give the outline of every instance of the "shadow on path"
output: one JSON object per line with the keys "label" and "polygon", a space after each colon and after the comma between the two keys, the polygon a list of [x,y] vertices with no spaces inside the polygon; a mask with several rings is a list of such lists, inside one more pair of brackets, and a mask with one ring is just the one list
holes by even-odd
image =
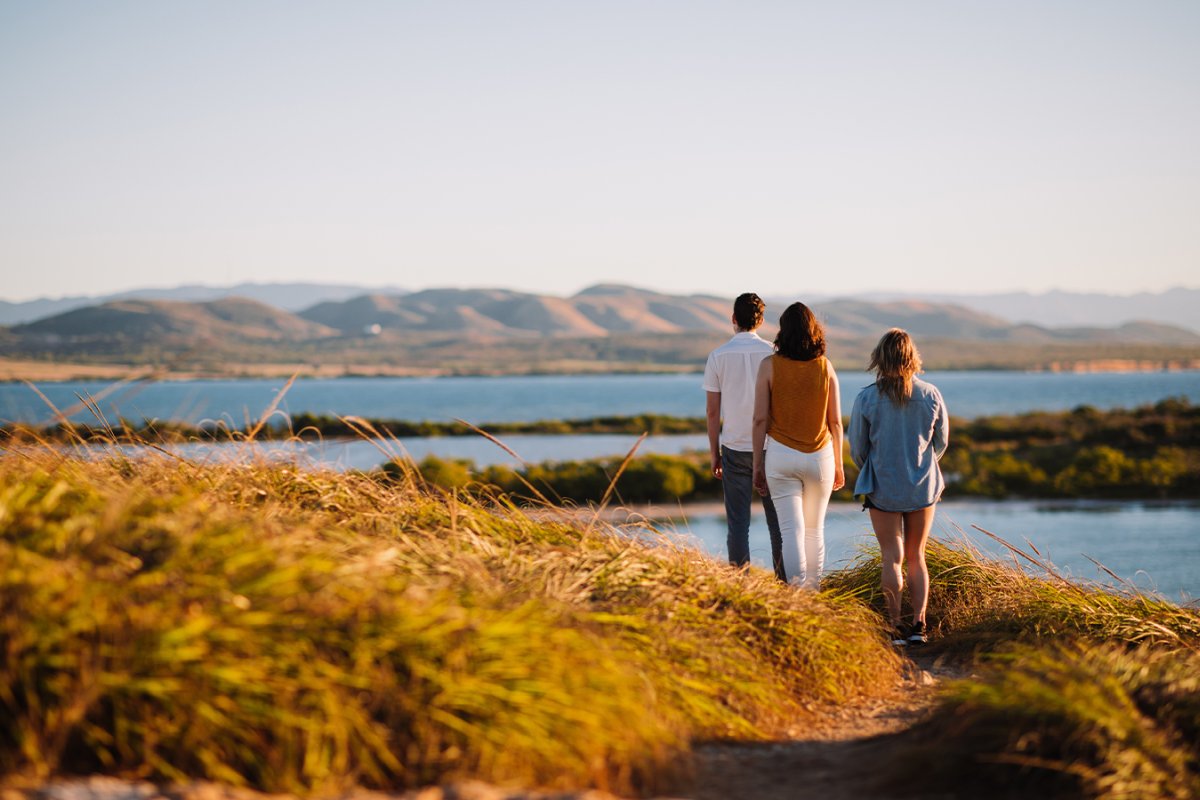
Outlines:
{"label": "shadow on path", "polygon": [[760,743],[709,743],[695,748],[696,773],[694,787],[678,796],[690,800],[794,800],[811,797],[823,800],[949,800],[952,795],[921,793],[919,786],[888,786],[885,769],[892,763],[910,729],[932,711],[940,682],[965,676],[963,670],[919,652],[913,654],[913,668],[908,687],[901,698],[835,714],[830,721],[809,732],[800,731],[794,740]]}

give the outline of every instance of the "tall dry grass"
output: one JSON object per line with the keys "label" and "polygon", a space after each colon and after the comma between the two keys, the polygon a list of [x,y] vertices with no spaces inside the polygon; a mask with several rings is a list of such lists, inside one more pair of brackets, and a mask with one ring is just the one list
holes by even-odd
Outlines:
{"label": "tall dry grass", "polygon": [[[882,773],[887,790],[954,797],[1012,797],[1182,799],[1200,796],[1200,609],[1179,605],[1128,586],[1117,589],[1067,580],[1031,546],[1019,548],[1005,542],[1017,562],[985,558],[967,542],[932,542],[928,551],[931,585],[929,613],[935,635],[930,652],[964,661],[972,677],[947,684],[932,715],[898,740]],[[850,568],[829,576],[828,591],[859,599],[882,611],[878,557],[864,555]]]}
{"label": "tall dry grass", "polygon": [[[0,466],[0,771],[33,776],[91,770],[156,779],[203,778],[274,791],[308,792],[357,785],[395,789],[468,776],[506,784],[553,787],[595,786],[628,793],[666,790],[686,780],[691,743],[721,737],[756,739],[785,734],[830,704],[852,703],[894,692],[903,664],[881,639],[877,617],[859,603],[798,593],[761,570],[739,571],[664,540],[644,542],[604,527],[536,518],[501,498],[483,501],[432,490],[411,469],[400,482],[263,464],[198,465],[165,453],[134,458],[114,447],[105,458],[84,458],[67,450],[9,442]],[[123,444],[119,431],[111,430],[109,444]]]}
{"label": "tall dry grass", "polygon": [[1165,651],[1149,645],[1137,646],[1061,641],[1006,646],[985,658],[979,677],[948,686],[937,712],[908,734],[889,778],[900,785],[920,786],[923,791],[980,797],[1045,797],[1141,800],[1186,800],[1200,796],[1200,654],[1184,651]]}
{"label": "tall dry grass", "polygon": [[[1034,641],[1047,638],[1082,637],[1092,641],[1109,641],[1131,645],[1149,645],[1158,649],[1192,651],[1200,649],[1200,609],[1180,605],[1155,594],[1139,591],[1131,585],[1108,587],[1066,578],[1031,546],[1020,548],[998,538],[1015,558],[1011,562],[984,556],[966,541],[930,541],[927,551],[931,587],[928,612],[936,649],[967,656],[1013,641]],[[857,599],[882,612],[884,604],[880,586],[880,563],[877,554],[863,554],[849,567],[830,575],[823,587],[837,595]]]}

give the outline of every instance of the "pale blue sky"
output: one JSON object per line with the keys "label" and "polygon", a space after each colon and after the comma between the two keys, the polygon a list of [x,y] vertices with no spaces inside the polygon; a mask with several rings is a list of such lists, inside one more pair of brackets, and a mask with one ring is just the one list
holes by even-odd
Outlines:
{"label": "pale blue sky", "polygon": [[568,2],[264,2],[73,2],[0,0],[0,297],[11,300],[187,283],[306,281],[406,286],[501,286],[566,295],[596,282],[620,282],[675,292],[846,293],[885,290],[956,292],[1068,289],[1121,293],[1200,285],[1200,8],[1195,0],[1008,0],[992,2]]}

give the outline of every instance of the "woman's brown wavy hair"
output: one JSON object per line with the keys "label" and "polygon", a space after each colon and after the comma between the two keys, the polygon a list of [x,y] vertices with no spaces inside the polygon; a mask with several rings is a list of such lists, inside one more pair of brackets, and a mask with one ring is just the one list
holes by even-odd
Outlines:
{"label": "woman's brown wavy hair", "polygon": [[883,335],[872,352],[868,369],[876,372],[878,388],[897,405],[903,405],[911,398],[913,377],[922,372],[922,360],[920,354],[908,333],[902,329],[892,328]]}
{"label": "woman's brown wavy hair", "polygon": [[825,335],[823,327],[809,308],[801,302],[795,302],[787,307],[780,317],[778,333],[774,341],[777,353],[789,359],[805,361],[814,359],[825,354],[826,350]]}

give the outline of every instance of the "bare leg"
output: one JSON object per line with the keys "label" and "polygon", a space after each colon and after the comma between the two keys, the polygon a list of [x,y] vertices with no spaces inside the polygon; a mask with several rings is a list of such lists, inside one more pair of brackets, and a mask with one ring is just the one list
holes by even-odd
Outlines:
{"label": "bare leg", "polygon": [[901,593],[903,586],[903,579],[901,571],[901,562],[903,554],[903,514],[883,511],[873,508],[869,510],[874,532],[881,548],[881,585],[891,623],[895,627],[899,626],[901,611]]}
{"label": "bare leg", "polygon": [[929,593],[929,575],[925,556],[926,546],[935,514],[935,505],[925,508],[903,513],[904,543],[904,556],[906,563],[914,622],[924,622]]}

